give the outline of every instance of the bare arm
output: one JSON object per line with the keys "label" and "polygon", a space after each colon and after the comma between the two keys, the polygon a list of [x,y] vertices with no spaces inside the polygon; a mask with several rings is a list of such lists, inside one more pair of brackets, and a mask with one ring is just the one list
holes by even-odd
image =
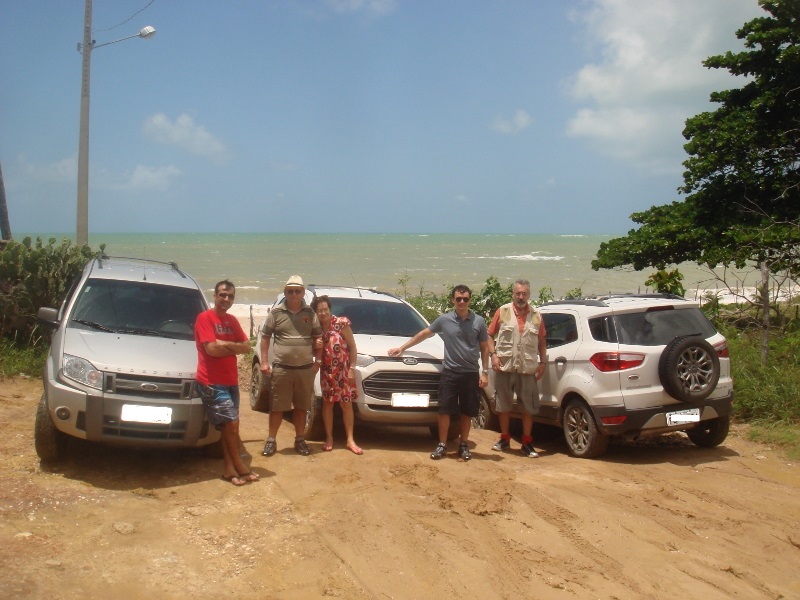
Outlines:
{"label": "bare arm", "polygon": [[434,334],[429,328],[425,328],[416,334],[408,341],[398,348],[392,348],[388,350],[388,356],[399,356],[407,349],[433,336]]}
{"label": "bare arm", "polygon": [[272,336],[262,335],[260,346],[260,367],[261,371],[267,374],[271,373],[271,367],[269,363],[268,357],[268,353],[271,339]]}
{"label": "bare arm", "polygon": [[357,348],[351,327],[349,326],[343,329],[342,334],[348,346],[349,352],[350,367],[349,369],[348,376],[351,380],[355,380],[355,367],[357,363]]}
{"label": "bare arm", "polygon": [[240,354],[244,354],[250,351],[250,345],[248,341],[236,342],[216,339],[214,342],[209,342],[205,344],[206,351],[210,356],[217,357],[222,357]]}
{"label": "bare arm", "polygon": [[480,342],[479,344],[481,356],[481,374],[479,380],[479,387],[484,388],[488,383],[488,365],[489,359],[488,355],[489,351],[489,340],[493,339],[490,337],[484,342]]}

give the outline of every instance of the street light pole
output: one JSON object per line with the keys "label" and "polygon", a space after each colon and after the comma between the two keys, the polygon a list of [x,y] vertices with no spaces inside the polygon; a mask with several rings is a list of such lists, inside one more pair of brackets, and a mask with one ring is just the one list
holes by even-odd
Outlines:
{"label": "street light pole", "polygon": [[102,44],[96,44],[92,39],[91,27],[92,13],[92,0],[85,0],[85,11],[83,41],[77,49],[82,53],[82,72],[79,135],[77,195],[76,243],[79,247],[88,244],[88,208],[89,126],[91,53],[93,49],[115,43],[135,37],[148,38],[153,36],[156,32],[155,28],[148,26],[141,29],[137,34]]}

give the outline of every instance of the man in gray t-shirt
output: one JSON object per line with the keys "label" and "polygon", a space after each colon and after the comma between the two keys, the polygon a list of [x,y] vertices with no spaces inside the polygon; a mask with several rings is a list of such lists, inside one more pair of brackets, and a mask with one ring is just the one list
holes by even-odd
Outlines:
{"label": "man in gray t-shirt", "polygon": [[439,444],[430,456],[435,460],[443,458],[446,452],[447,436],[452,415],[460,415],[460,429],[461,437],[458,454],[464,461],[471,458],[468,441],[472,418],[478,415],[479,403],[478,388],[487,386],[488,352],[488,335],[485,320],[468,309],[472,291],[466,285],[458,285],[452,289],[450,298],[455,310],[441,315],[428,327],[422,330],[400,347],[389,349],[388,356],[400,356],[405,350],[436,334],[440,335],[444,342],[444,362],[439,388],[439,411],[438,422]]}
{"label": "man in gray t-shirt", "polygon": [[[292,410],[296,436],[294,446],[297,453],[306,456],[311,453],[303,437],[307,414],[312,402],[314,378],[320,366],[322,329],[316,314],[304,301],[305,288],[300,277],[294,274],[287,282],[284,289],[284,300],[271,310],[263,326],[260,349],[261,357],[260,367],[264,378],[271,377],[272,396],[269,419],[269,431],[262,454],[269,457],[276,453],[276,436],[283,419],[283,412]],[[271,344],[273,350],[271,358],[269,352]]]}

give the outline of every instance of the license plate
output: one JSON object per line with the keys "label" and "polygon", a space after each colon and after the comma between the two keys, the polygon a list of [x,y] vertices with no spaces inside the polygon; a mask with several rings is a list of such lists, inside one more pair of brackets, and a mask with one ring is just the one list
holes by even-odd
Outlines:
{"label": "license plate", "polygon": [[694,408],[681,411],[671,412],[666,414],[667,425],[669,426],[696,422],[700,421],[700,408]]}
{"label": "license plate", "polygon": [[121,417],[121,421],[162,424],[167,424],[171,423],[172,407],[158,407],[126,404],[122,406]]}
{"label": "license plate", "polygon": [[406,407],[423,408],[429,406],[429,394],[392,393],[391,402],[393,407]]}

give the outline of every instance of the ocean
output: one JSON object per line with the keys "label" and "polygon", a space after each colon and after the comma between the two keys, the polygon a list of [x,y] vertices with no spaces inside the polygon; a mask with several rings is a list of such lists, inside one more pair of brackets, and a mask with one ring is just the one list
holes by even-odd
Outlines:
{"label": "ocean", "polygon": [[[550,287],[557,298],[578,287],[584,295],[647,291],[644,283],[654,268],[638,272],[630,270],[591,270],[591,263],[602,243],[618,235],[501,234],[400,234],[190,233],[99,233],[90,235],[90,244],[94,249],[105,243],[106,254],[176,262],[179,267],[194,277],[210,296],[216,281],[228,278],[237,286],[237,304],[270,304],[290,275],[300,274],[306,284],[351,285],[374,288],[403,295],[416,295],[422,290],[440,293],[462,282],[478,291],[492,274],[504,285],[521,278],[530,280],[533,299],[542,287]],[[713,279],[693,263],[678,266],[685,278],[683,282],[686,290],[716,288]],[[61,238],[70,236],[49,234],[40,236]]]}

